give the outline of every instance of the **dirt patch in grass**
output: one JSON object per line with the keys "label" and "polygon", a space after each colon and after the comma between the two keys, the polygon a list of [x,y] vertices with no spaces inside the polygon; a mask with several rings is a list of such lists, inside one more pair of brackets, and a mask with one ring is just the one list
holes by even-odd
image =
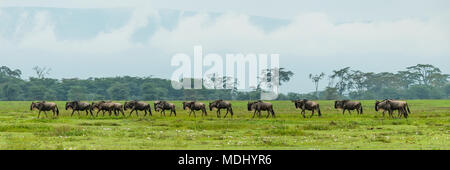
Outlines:
{"label": "dirt patch in grass", "polygon": [[80,123],[77,125],[84,126],[121,126],[121,124],[120,123],[112,122],[82,122],[84,123]]}

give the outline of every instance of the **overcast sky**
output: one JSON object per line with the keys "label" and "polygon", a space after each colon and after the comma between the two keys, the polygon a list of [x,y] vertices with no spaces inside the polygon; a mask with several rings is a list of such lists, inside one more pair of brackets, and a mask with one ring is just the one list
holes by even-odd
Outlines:
{"label": "overcast sky", "polygon": [[[332,70],[349,66],[357,70],[376,72],[389,71],[394,72],[419,63],[432,64],[439,67],[446,73],[450,73],[450,0],[375,0],[371,1],[349,0],[316,0],[312,1],[292,0],[229,0],[225,1],[209,0],[196,0],[184,1],[166,0],[162,1],[76,0],[0,0],[0,65],[21,69],[24,74],[23,79],[34,75],[32,67],[36,65],[52,68],[50,77],[57,78],[77,77],[81,78],[128,75],[133,76],[154,76],[168,79],[176,68],[170,66],[171,57],[178,52],[193,55],[193,45],[203,45],[204,54],[211,53],[279,53],[281,66],[293,71],[295,75],[291,81],[282,87],[282,92],[290,91],[303,93],[313,91],[313,84],[308,78],[308,74],[324,72],[329,75]],[[322,89],[327,83],[326,79],[321,84]]]}

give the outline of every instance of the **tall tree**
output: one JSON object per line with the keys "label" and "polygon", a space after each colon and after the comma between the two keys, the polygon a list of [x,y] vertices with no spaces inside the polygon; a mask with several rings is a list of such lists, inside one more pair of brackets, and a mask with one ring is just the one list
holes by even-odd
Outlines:
{"label": "tall tree", "polygon": [[432,84],[430,83],[434,80],[432,79],[439,76],[435,76],[441,74],[441,70],[438,68],[432,65],[428,64],[416,64],[418,65],[407,67],[407,68],[411,73],[417,75],[414,77],[417,77],[417,81],[421,84],[428,86]]}
{"label": "tall tree", "polygon": [[42,68],[38,66],[34,66],[36,67],[33,67],[33,69],[36,73],[39,79],[43,79],[48,75],[50,74],[51,68],[43,67]]}
{"label": "tall tree", "polygon": [[345,67],[345,68],[338,70],[333,70],[333,74],[329,77],[334,81],[337,77],[338,81],[334,86],[338,91],[339,95],[342,96],[345,91],[348,87],[348,83],[350,79],[350,73],[349,75],[350,67]]}
{"label": "tall tree", "polygon": [[322,73],[314,75],[313,74],[309,74],[309,78],[311,79],[315,86],[315,90],[317,98],[319,99],[319,97],[318,86],[321,79],[324,79],[322,78],[326,75],[323,72]]}

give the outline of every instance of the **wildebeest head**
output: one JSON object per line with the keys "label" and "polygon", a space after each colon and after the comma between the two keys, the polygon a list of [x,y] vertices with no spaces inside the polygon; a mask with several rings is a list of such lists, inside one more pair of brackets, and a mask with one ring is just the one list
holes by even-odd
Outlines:
{"label": "wildebeest head", "polygon": [[37,103],[32,102],[31,107],[30,105],[30,110],[34,110],[32,109],[36,108]]}
{"label": "wildebeest head", "polygon": [[68,110],[70,107],[70,109],[74,109],[74,102],[67,102],[65,108],[65,110]]}
{"label": "wildebeest head", "polygon": [[219,104],[219,102],[223,101],[221,100],[216,100],[216,101],[209,103],[209,107],[211,112],[213,109],[213,108],[217,108]]}
{"label": "wildebeest head", "polygon": [[125,102],[123,106],[124,108],[124,110],[131,109],[132,109],[134,105],[137,101],[135,100],[133,101]]}
{"label": "wildebeest head", "polygon": [[384,100],[382,101],[376,101],[375,104],[375,111],[377,111],[381,109],[386,110],[390,109],[390,104],[389,106],[388,100]]}
{"label": "wildebeest head", "polygon": [[41,107],[44,102],[45,104],[45,101],[41,101],[43,102],[35,102],[37,103],[33,102],[32,103],[30,107],[30,111],[31,110],[35,109],[33,108],[40,109],[40,107]]}
{"label": "wildebeest head", "polygon": [[255,104],[259,102],[248,102],[248,111],[252,111],[254,104]]}
{"label": "wildebeest head", "polygon": [[157,110],[157,108],[156,108],[159,103],[160,105],[161,101],[154,101],[154,108],[156,112]]}
{"label": "wildebeest head", "polygon": [[335,106],[334,107],[335,109],[342,108],[343,108],[344,102],[343,100],[338,100],[336,101],[335,102]]}
{"label": "wildebeest head", "polygon": [[188,106],[189,104],[190,103],[186,102],[181,103],[183,104],[183,110],[186,110],[187,107],[190,107]]}
{"label": "wildebeest head", "polygon": [[101,102],[96,102],[98,103],[92,102],[91,108],[94,109],[100,109],[100,106]]}
{"label": "wildebeest head", "polygon": [[306,99],[302,99],[300,100],[296,100],[295,104],[296,108],[302,108],[308,100]]}

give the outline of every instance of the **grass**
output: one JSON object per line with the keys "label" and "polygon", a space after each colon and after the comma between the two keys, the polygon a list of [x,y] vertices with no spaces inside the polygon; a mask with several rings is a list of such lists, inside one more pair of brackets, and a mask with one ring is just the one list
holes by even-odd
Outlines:
{"label": "grass", "polygon": [[29,111],[30,102],[0,102],[0,149],[34,150],[38,149],[85,150],[128,149],[134,150],[149,149],[255,149],[260,150],[311,149],[407,149],[446,150],[450,149],[450,100],[408,100],[412,113],[408,119],[398,119],[384,118],[373,110],[374,101],[363,101],[364,115],[353,114],[349,115],[333,108],[333,101],[318,101],[321,106],[323,117],[303,118],[290,101],[273,101],[277,118],[264,118],[267,113],[263,112],[263,118],[251,118],[253,113],[246,110],[247,101],[232,101],[235,114],[233,118],[217,118],[214,111],[208,111],[208,117],[201,117],[198,111],[196,117],[188,117],[188,112],[181,109],[181,102],[176,101],[177,111],[177,117],[161,117],[159,113],[154,112],[152,117],[143,117],[142,111],[139,118],[134,114],[130,117],[90,117],[83,114],[70,117],[71,111],[63,110],[65,102],[57,102],[60,108],[60,117],[52,119],[49,111],[47,119],[42,113],[41,118],[37,120],[37,111]]}

